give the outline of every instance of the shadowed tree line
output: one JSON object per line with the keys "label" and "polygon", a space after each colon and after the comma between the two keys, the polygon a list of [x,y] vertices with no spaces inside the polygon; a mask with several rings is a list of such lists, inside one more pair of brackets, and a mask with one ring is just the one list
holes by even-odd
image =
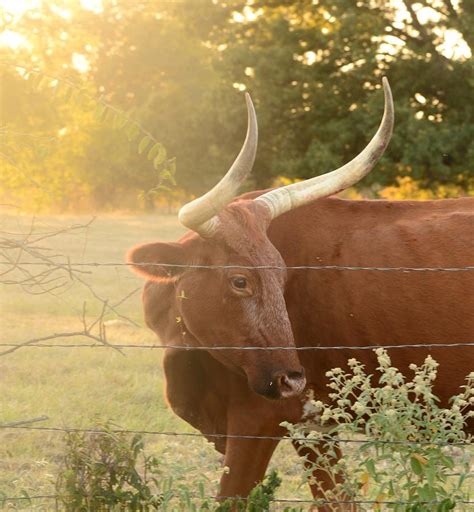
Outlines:
{"label": "shadowed tree line", "polygon": [[[458,194],[472,190],[474,159],[473,45],[474,3],[470,0],[357,0],[251,0],[151,2],[105,1],[101,10],[88,10],[79,2],[48,0],[19,16],[2,16],[2,28],[24,35],[27,45],[1,49],[1,93],[0,178],[7,197],[26,200],[29,205],[50,207],[52,196],[56,207],[121,207],[146,203],[147,191],[157,183],[157,172],[127,139],[107,121],[100,120],[80,102],[55,96],[50,87],[33,87],[10,63],[23,64],[86,86],[88,91],[130,114],[144,126],[177,158],[176,178],[179,189],[194,195],[210,187],[227,169],[241,146],[246,124],[243,90],[250,91],[259,117],[260,144],[250,188],[270,186],[278,175],[295,180],[324,173],[346,162],[365,146],[380,121],[383,105],[380,85],[383,74],[389,77],[395,99],[396,127],[393,140],[377,171],[367,177],[360,186],[373,189],[400,184],[400,179],[407,176],[422,189],[442,190],[441,195]],[[48,196],[34,181],[51,191]],[[176,187],[171,184],[170,196],[176,195]]]}

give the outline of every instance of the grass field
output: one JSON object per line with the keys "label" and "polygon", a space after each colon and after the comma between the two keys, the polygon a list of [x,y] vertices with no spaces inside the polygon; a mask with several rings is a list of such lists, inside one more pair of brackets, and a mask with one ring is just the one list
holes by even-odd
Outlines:
{"label": "grass field", "polygon": [[[190,431],[190,426],[175,416],[164,401],[160,350],[127,349],[124,356],[109,348],[42,348],[26,347],[0,358],[0,424],[47,415],[49,420],[38,425],[48,426],[88,427],[98,418],[105,420],[112,419],[124,429]],[[16,343],[53,333],[81,330],[83,303],[87,303],[88,318],[92,320],[100,312],[102,305],[82,283],[72,281],[66,276],[61,287],[49,293],[31,294],[39,290],[13,285],[2,285],[0,299],[1,321],[0,343]],[[155,239],[174,240],[183,232],[174,216],[104,216],[97,219],[86,229],[77,229],[42,241],[37,245],[68,256],[73,262],[123,262],[125,252],[134,244]],[[0,492],[16,497],[24,489],[31,495],[55,494],[54,484],[63,448],[63,434],[55,432],[37,432],[25,430],[0,430]],[[89,271],[81,277],[93,287],[95,293],[113,305],[133,291],[138,290],[116,308],[118,312],[136,322],[138,326],[122,321],[116,313],[109,313],[106,318],[108,340],[115,343],[156,343],[154,335],[143,326],[139,288],[144,284],[125,267],[100,267],[83,269]],[[146,449],[160,458],[166,471],[191,483],[202,476],[207,479],[207,493],[214,495],[220,474],[221,457],[205,439],[150,436],[146,437]],[[300,488],[301,470],[299,461],[287,442],[282,442],[272,462],[284,479],[279,493],[280,497],[310,497],[306,485]],[[35,219],[34,234],[56,231],[75,224],[85,224],[90,218],[65,216],[46,216]],[[10,233],[9,237],[19,239],[31,229],[31,218],[5,215],[0,218],[0,231]],[[51,502],[37,499],[33,505],[23,505],[27,509],[53,510]],[[55,343],[91,343],[83,338],[56,339]],[[15,507],[23,508],[20,501]]]}

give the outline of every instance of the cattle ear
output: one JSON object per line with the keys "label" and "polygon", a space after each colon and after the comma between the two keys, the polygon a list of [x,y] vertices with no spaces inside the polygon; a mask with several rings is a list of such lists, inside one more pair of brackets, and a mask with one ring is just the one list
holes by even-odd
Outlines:
{"label": "cattle ear", "polygon": [[[179,266],[188,264],[187,257],[187,252],[182,243],[172,243],[158,242],[154,243],[142,244],[134,247],[127,253],[127,262],[131,264],[131,269],[143,277],[153,280],[165,278],[172,278],[184,270]],[[173,268],[173,264],[178,265]]]}

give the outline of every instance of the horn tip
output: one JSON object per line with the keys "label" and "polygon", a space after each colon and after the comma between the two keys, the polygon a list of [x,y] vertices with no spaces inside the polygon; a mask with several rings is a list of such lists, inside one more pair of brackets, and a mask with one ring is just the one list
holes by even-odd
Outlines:
{"label": "horn tip", "polygon": [[390,113],[391,117],[393,118],[393,110],[394,110],[392,93],[390,85],[387,77],[385,75],[382,79],[383,88],[384,92],[385,100],[385,111]]}
{"label": "horn tip", "polygon": [[391,88],[387,77],[383,75],[382,79],[382,83],[384,91],[384,92],[387,96],[391,97]]}

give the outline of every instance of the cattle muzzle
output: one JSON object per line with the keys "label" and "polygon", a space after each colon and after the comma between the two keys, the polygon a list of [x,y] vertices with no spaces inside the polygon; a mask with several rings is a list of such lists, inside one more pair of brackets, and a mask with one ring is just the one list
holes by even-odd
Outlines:
{"label": "cattle muzzle", "polygon": [[267,398],[272,399],[278,399],[294,397],[300,395],[303,391],[306,385],[306,381],[304,368],[296,371],[294,370],[289,371],[279,370],[272,373],[267,385],[262,389],[258,390],[258,392]]}

